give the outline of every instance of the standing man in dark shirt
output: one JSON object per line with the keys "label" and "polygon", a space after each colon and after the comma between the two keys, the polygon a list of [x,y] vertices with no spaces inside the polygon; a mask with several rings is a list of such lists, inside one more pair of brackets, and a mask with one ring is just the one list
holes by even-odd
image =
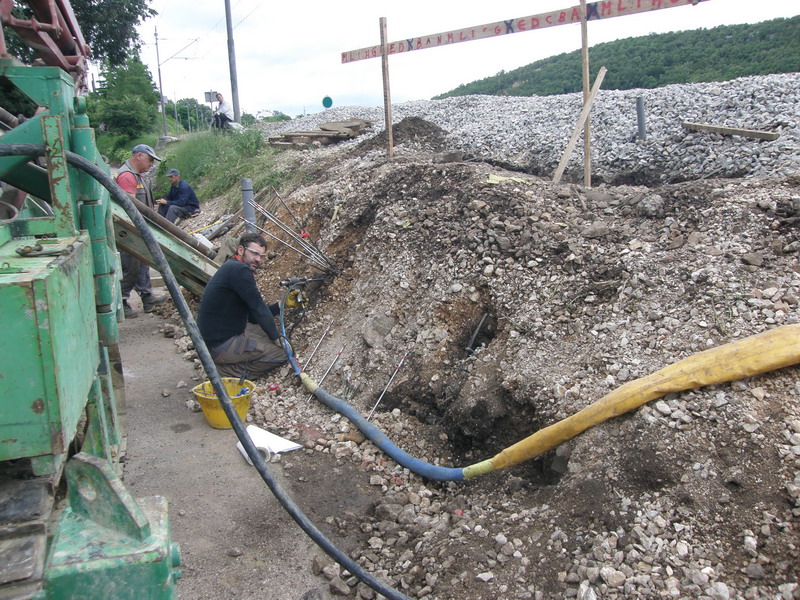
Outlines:
{"label": "standing man in dark shirt", "polygon": [[[288,361],[274,320],[280,310],[277,303],[270,306],[266,304],[257,286],[254,274],[266,252],[267,244],[263,237],[255,233],[246,233],[240,239],[236,254],[222,265],[206,286],[198,312],[198,326],[219,371],[225,377],[240,377],[246,369],[250,378],[258,377]],[[288,298],[286,305],[291,308],[298,305],[293,298]]]}
{"label": "standing man in dark shirt", "polygon": [[200,205],[196,194],[191,186],[186,182],[181,179],[180,173],[177,169],[173,168],[167,172],[167,177],[170,182],[170,188],[165,196],[156,200],[158,207],[158,214],[164,217],[169,221],[174,224],[178,217],[183,218],[196,214],[200,211]]}

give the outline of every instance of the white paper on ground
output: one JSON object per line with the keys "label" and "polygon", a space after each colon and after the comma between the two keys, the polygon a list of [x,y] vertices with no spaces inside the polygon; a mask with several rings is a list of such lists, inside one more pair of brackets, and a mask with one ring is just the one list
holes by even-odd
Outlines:
{"label": "white paper on ground", "polygon": [[[264,457],[268,462],[270,454],[276,453],[286,452],[302,448],[301,445],[286,439],[253,425],[249,425],[246,430],[251,439],[256,447],[261,451]],[[237,448],[250,465],[253,465],[252,461],[248,455],[241,442],[237,442]]]}

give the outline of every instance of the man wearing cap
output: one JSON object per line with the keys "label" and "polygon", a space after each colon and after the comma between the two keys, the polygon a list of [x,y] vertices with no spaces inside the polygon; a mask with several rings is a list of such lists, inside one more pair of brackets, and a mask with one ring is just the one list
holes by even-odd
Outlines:
{"label": "man wearing cap", "polygon": [[164,217],[173,224],[179,218],[184,218],[198,213],[200,209],[199,201],[192,187],[187,183],[181,179],[179,170],[172,168],[167,173],[167,177],[171,184],[170,189],[166,195],[155,202],[158,204],[158,214]]}
{"label": "man wearing cap", "polygon": [[[155,211],[155,204],[152,192],[151,179],[145,175],[153,166],[155,162],[161,160],[150,146],[145,144],[139,144],[133,148],[131,157],[119,168],[116,180],[117,184],[132,197]],[[153,294],[149,271],[149,266],[136,257],[124,251],[120,250],[123,275],[121,283],[124,313],[126,318],[136,318],[137,314],[128,301],[132,290],[136,290],[141,297],[144,311],[149,313],[158,305],[165,301],[166,297]]]}

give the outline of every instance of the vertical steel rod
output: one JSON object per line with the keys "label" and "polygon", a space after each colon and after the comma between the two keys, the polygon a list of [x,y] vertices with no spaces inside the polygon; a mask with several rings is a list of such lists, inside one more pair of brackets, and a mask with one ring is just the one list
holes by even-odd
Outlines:
{"label": "vertical steel rod", "polygon": [[[344,344],[325,372],[321,379],[317,382],[320,387],[324,381],[335,364],[341,356],[343,352],[346,347],[346,344]],[[307,402],[311,401],[314,395],[312,394],[308,397]]]}
{"label": "vertical steel rod", "polygon": [[310,363],[322,342],[327,335],[333,325],[333,321],[331,321],[326,328],[323,333],[320,339],[317,343],[308,359],[305,364],[300,371],[306,371]]}
{"label": "vertical steel rod", "polygon": [[374,413],[393,380],[399,371],[407,355],[404,354],[395,369],[386,386],[373,407],[366,420],[369,421]]}

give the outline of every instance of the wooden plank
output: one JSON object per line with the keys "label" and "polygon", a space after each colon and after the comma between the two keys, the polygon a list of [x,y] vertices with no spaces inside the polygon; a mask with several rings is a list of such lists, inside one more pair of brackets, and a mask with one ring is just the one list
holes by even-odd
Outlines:
{"label": "wooden plank", "polygon": [[582,129],[588,117],[607,70],[605,67],[601,67],[596,78],[587,103],[585,104],[574,130],[573,134],[566,148],[553,178],[554,183],[559,183],[565,169],[569,157],[573,150]]}
{"label": "wooden plank", "polygon": [[314,131],[302,131],[286,132],[274,137],[295,137],[299,136],[312,137],[336,137],[345,138],[349,137],[348,135],[333,131],[312,130]]}
{"label": "wooden plank", "polygon": [[370,121],[359,119],[351,119],[351,120],[335,122],[329,122],[318,124],[319,129],[327,131],[334,131],[351,132],[356,136],[372,125]]}
{"label": "wooden plank", "polygon": [[277,148],[294,149],[301,149],[308,146],[306,144],[298,144],[293,142],[275,141],[268,141],[269,145]]}
{"label": "wooden plank", "polygon": [[[578,23],[581,19],[580,5],[558,10],[455,30],[415,37],[387,43],[387,55],[403,53],[521,32],[538,30],[548,27]],[[592,21],[669,8],[678,6],[693,5],[707,0],[603,0],[586,4],[586,21]],[[341,63],[348,63],[382,56],[381,44],[340,53]]]}
{"label": "wooden plank", "polygon": [[762,139],[770,141],[776,140],[780,137],[779,133],[719,126],[714,125],[688,122],[682,122],[681,125],[686,129],[698,131],[704,131],[726,135],[736,135],[744,137]]}

